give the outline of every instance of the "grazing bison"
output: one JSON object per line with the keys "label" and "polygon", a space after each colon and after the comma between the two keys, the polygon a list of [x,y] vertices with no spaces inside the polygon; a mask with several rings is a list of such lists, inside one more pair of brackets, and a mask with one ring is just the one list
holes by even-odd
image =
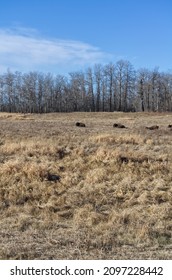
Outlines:
{"label": "grazing bison", "polygon": [[155,125],[154,126],[146,127],[146,129],[153,130],[159,129],[159,126]]}
{"label": "grazing bison", "polygon": [[170,124],[169,123],[168,128],[172,128],[172,124]]}
{"label": "grazing bison", "polygon": [[76,126],[81,127],[86,127],[86,125],[85,124],[80,122],[76,122]]}
{"label": "grazing bison", "polygon": [[120,128],[128,128],[124,126],[125,125],[115,123],[114,125],[113,123],[113,127]]}
{"label": "grazing bison", "polygon": [[54,181],[55,182],[60,181],[60,176],[54,174],[50,174],[49,171],[46,177],[47,181]]}

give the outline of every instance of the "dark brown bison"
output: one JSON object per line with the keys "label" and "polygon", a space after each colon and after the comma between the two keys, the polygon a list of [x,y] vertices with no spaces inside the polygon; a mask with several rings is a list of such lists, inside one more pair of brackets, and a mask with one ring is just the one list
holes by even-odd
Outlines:
{"label": "dark brown bison", "polygon": [[168,128],[172,128],[172,124],[170,124],[169,123]]}
{"label": "dark brown bison", "polygon": [[146,127],[146,129],[153,130],[159,129],[159,126],[155,125],[154,126]]}
{"label": "dark brown bison", "polygon": [[59,175],[51,174],[48,172],[46,177],[47,181],[54,181],[55,182],[60,181],[60,176]]}
{"label": "dark brown bison", "polygon": [[80,122],[76,122],[76,126],[81,127],[86,127],[86,125],[85,124]]}
{"label": "dark brown bison", "polygon": [[121,128],[128,128],[123,125],[119,123],[120,124],[116,123],[112,125],[114,126],[112,127]]}

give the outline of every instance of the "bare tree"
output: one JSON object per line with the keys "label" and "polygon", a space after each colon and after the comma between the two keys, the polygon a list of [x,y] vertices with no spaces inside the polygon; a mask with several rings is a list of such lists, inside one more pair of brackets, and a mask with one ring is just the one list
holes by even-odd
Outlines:
{"label": "bare tree", "polygon": [[102,65],[100,64],[96,64],[94,68],[95,83],[96,89],[96,111],[98,111],[98,113],[101,109],[101,93],[102,77]]}
{"label": "bare tree", "polygon": [[106,83],[107,94],[108,98],[108,102],[109,106],[108,107],[108,111],[114,111],[114,103],[113,101],[115,89],[114,83],[115,77],[115,68],[114,64],[110,63],[104,67],[104,74],[106,82],[105,85]]}
{"label": "bare tree", "polygon": [[118,103],[118,111],[122,111],[122,98],[124,83],[124,78],[125,62],[122,60],[121,60],[117,62],[115,66],[115,73],[116,83]]}
{"label": "bare tree", "polygon": [[87,96],[88,104],[87,102],[88,110],[89,111],[90,111],[94,112],[95,110],[95,100],[94,91],[93,76],[92,69],[90,68],[88,68],[86,72],[86,88]]}

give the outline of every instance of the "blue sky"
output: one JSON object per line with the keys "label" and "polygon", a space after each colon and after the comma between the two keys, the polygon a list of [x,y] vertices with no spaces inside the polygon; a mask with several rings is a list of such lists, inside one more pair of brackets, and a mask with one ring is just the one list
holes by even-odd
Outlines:
{"label": "blue sky", "polygon": [[141,68],[147,68],[152,69],[158,66],[160,71],[167,71],[172,69],[172,0],[26,0],[1,0],[0,11],[0,73],[4,72],[7,68],[24,72],[31,71],[35,71],[49,72],[61,74],[84,69],[97,63],[103,63],[115,62],[121,59],[129,60],[136,69]]}

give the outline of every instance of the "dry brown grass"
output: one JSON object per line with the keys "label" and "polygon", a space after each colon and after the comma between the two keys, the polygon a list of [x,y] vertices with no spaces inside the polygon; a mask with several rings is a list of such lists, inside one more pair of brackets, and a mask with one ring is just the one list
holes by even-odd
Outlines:
{"label": "dry brown grass", "polygon": [[[0,244],[0,259],[172,259],[172,131],[168,126],[172,121],[172,114],[126,113],[82,113],[31,115],[12,114],[0,113]],[[48,172],[59,175],[62,180],[55,182],[45,180]],[[127,128],[123,130],[112,127],[115,122],[123,123]],[[159,125],[159,129],[155,131],[149,131],[144,128],[151,125]],[[85,123],[86,127],[75,127],[77,120]]]}

